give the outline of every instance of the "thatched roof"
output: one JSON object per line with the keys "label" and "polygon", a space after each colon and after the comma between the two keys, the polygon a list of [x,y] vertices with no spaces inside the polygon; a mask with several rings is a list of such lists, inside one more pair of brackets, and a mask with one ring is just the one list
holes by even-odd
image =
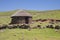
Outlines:
{"label": "thatched roof", "polygon": [[16,17],[17,16],[27,16],[32,17],[32,15],[25,11],[21,10],[18,11],[11,16],[11,17],[15,17],[14,16]]}

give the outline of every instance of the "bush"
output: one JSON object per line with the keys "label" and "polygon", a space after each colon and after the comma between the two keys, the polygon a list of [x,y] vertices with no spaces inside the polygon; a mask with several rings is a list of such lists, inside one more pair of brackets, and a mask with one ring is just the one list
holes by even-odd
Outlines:
{"label": "bush", "polygon": [[41,25],[37,25],[38,28],[41,28]]}
{"label": "bush", "polygon": [[53,29],[54,28],[53,25],[47,25],[46,28],[52,28]]}
{"label": "bush", "polygon": [[20,26],[18,26],[20,27],[18,28],[27,29],[31,26],[24,24]]}
{"label": "bush", "polygon": [[55,29],[60,29],[60,26],[58,24],[57,26],[56,24]]}
{"label": "bush", "polygon": [[0,29],[5,29],[9,26],[5,24],[4,24],[2,25],[0,25]]}
{"label": "bush", "polygon": [[9,29],[16,28],[18,27],[15,25],[8,25],[8,27]]}
{"label": "bush", "polygon": [[8,27],[6,28],[12,29],[13,25],[8,25]]}

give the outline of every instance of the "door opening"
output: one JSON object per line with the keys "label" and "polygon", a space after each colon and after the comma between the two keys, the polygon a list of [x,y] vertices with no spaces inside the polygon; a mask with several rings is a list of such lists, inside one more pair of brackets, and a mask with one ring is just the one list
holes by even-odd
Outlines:
{"label": "door opening", "polygon": [[25,23],[28,24],[29,22],[28,17],[25,18]]}

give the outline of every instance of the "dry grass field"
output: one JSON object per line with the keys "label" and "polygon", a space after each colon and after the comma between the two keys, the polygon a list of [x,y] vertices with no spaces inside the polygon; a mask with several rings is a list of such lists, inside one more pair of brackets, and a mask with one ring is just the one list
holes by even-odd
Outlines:
{"label": "dry grass field", "polygon": [[[30,31],[27,30],[29,29],[21,29],[17,28],[15,29],[6,29],[0,30],[0,40],[60,40],[60,29],[57,33],[55,30],[56,29],[47,29],[49,28],[41,29],[33,29]],[[60,10],[55,10],[45,11],[41,11],[29,10],[25,10],[28,12],[32,14],[33,18],[33,20],[40,19],[49,19],[47,18],[56,19],[60,19]],[[13,10],[15,11],[2,12],[0,12],[0,25],[3,24],[9,24],[11,20],[10,16],[18,10]],[[48,24],[49,23],[43,23],[40,25],[44,26]],[[39,25],[38,21],[37,23],[34,23],[33,26],[37,25],[38,23]],[[59,24],[60,26],[60,23]]]}
{"label": "dry grass field", "polygon": [[56,29],[46,29],[48,28],[44,29],[33,29],[30,31],[27,30],[29,29],[21,29],[17,28],[15,29],[10,29],[0,30],[0,40],[60,40],[60,29],[57,33],[55,30]]}

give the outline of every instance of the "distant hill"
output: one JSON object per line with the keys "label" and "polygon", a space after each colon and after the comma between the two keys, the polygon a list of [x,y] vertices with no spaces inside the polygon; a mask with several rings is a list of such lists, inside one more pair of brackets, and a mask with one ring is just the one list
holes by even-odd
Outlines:
{"label": "distant hill", "polygon": [[[33,19],[33,20],[40,19],[49,19],[47,18],[52,19],[60,19],[60,10],[54,10],[42,11],[30,10],[24,10],[30,13],[31,15],[32,13]],[[14,10],[12,11],[4,12],[0,12],[0,16],[10,16],[17,11],[19,10]]]}
{"label": "distant hill", "polygon": [[[47,18],[52,19],[60,19],[60,10],[53,10],[43,11],[31,10],[24,10],[30,13],[31,15],[32,13],[33,19],[33,20],[40,19],[49,19]],[[10,16],[16,12],[17,11],[19,10],[11,10],[13,11],[1,12],[0,13],[0,24],[6,24],[10,23],[11,19]]]}
{"label": "distant hill", "polygon": [[18,10],[12,10],[12,11],[0,12],[0,16],[9,16],[16,12]]}
{"label": "distant hill", "polygon": [[49,19],[47,18],[52,19],[60,19],[60,10],[51,10],[49,11],[29,11],[33,16],[34,21],[36,19]]}

